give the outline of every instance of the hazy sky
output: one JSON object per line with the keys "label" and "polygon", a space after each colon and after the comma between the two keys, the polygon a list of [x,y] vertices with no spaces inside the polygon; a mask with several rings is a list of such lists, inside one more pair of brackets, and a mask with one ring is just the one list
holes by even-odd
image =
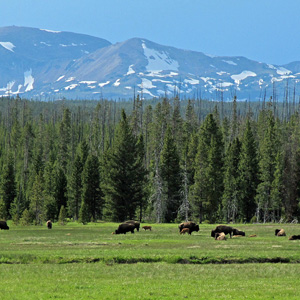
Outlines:
{"label": "hazy sky", "polygon": [[296,60],[300,61],[300,0],[294,0],[190,0],[0,0],[0,27],[13,25],[24,26],[61,31],[68,31],[92,35],[106,39],[113,43],[123,41],[135,37],[145,38],[157,43],[184,49],[193,50],[215,55],[242,56],[258,61],[275,64],[285,64]]}

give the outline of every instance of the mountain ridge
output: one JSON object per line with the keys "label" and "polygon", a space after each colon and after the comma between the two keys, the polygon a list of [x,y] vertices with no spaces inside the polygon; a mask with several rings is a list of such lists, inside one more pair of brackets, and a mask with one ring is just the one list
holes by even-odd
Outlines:
{"label": "mountain ridge", "polygon": [[9,26],[0,28],[0,96],[19,94],[23,97],[48,99],[71,98],[77,98],[96,99],[100,97],[113,98],[132,98],[135,92],[140,92],[147,98],[177,95],[192,98],[197,94],[204,98],[215,100],[231,100],[235,94],[240,100],[245,99],[258,100],[261,96],[280,99],[285,95],[287,87],[295,89],[300,79],[300,62],[296,61],[285,65],[273,65],[255,61],[242,56],[214,56],[191,50],[177,48],[170,46],[161,45],[146,39],[137,37],[113,44],[107,40],[87,35],[68,32],[26,27]]}

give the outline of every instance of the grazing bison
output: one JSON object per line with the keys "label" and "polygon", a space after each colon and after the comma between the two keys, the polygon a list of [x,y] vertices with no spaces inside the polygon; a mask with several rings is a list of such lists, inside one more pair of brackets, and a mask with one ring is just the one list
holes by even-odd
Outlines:
{"label": "grazing bison", "polygon": [[52,229],[52,224],[51,220],[48,220],[46,223],[46,225],[48,229]]}
{"label": "grazing bison", "polygon": [[134,224],[135,227],[138,232],[139,232],[140,226],[140,222],[133,220],[130,220],[123,222],[126,223]]}
{"label": "grazing bison", "polygon": [[136,228],[134,224],[130,223],[124,223],[120,224],[118,228],[113,234],[126,234],[126,232],[129,232],[134,233],[134,229]]}
{"label": "grazing bison", "polygon": [[234,228],[233,231],[233,235],[237,236],[237,235],[241,236],[245,236],[245,232],[239,230]]}
{"label": "grazing bison", "polygon": [[230,226],[222,225],[218,225],[215,229],[211,231],[211,237],[215,237],[216,233],[221,233],[222,231],[225,235],[230,234],[230,238],[232,238],[233,233],[235,229]]}
{"label": "grazing bison", "polygon": [[275,236],[286,236],[286,234],[284,229],[275,229]]}
{"label": "grazing bison", "polygon": [[184,228],[188,228],[189,230],[189,234],[190,234],[194,231],[198,232],[199,230],[199,225],[198,225],[194,222],[190,221],[188,222],[184,222],[178,225],[180,226],[178,226],[180,234],[181,232]]}
{"label": "grazing bison", "polygon": [[152,230],[152,226],[144,226],[142,227],[146,232],[146,230],[150,230],[151,231]]}
{"label": "grazing bison", "polygon": [[181,234],[189,233],[190,235],[190,229],[188,228],[184,228],[180,231],[180,235]]}
{"label": "grazing bison", "polygon": [[224,232],[220,232],[222,233],[216,233],[215,238],[215,240],[226,240],[226,237]]}
{"label": "grazing bison", "polygon": [[300,240],[300,235],[293,235],[289,237],[289,240]]}
{"label": "grazing bison", "polygon": [[9,226],[7,225],[6,221],[0,221],[0,229],[3,230],[9,230]]}

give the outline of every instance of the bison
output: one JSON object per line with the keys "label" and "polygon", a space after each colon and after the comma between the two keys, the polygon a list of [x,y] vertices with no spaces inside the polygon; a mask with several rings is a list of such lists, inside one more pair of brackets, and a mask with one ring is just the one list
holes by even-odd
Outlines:
{"label": "bison", "polygon": [[230,238],[232,238],[233,233],[235,229],[230,226],[222,225],[218,225],[215,229],[211,231],[211,237],[215,237],[216,233],[221,233],[222,231],[225,235],[230,234]]}
{"label": "bison", "polygon": [[119,225],[118,229],[114,230],[116,231],[112,233],[114,234],[126,234],[128,232],[134,233],[134,229],[136,228],[134,224],[130,223],[123,223]]}
{"label": "bison", "polygon": [[286,236],[286,234],[284,229],[275,229],[275,236]]}
{"label": "bison", "polygon": [[251,234],[253,235],[249,235],[249,237],[257,237],[257,235],[255,234]]}
{"label": "bison", "polygon": [[215,238],[215,240],[226,240],[226,237],[224,232],[220,232],[222,233],[216,233]]}
{"label": "bison", "polygon": [[240,231],[240,230],[234,228],[233,231],[233,235],[236,235],[245,236],[245,232],[244,231]]}
{"label": "bison", "polygon": [[289,237],[289,240],[300,240],[300,235],[293,235]]}
{"label": "bison", "polygon": [[9,230],[9,226],[7,225],[6,221],[0,221],[0,229],[3,230]]}
{"label": "bison", "polygon": [[146,232],[146,230],[150,230],[151,231],[152,230],[152,226],[144,226],[142,227]]}
{"label": "bison", "polygon": [[188,228],[184,228],[180,231],[180,235],[181,234],[189,233],[190,235],[190,229]]}
{"label": "bison", "polygon": [[46,225],[48,229],[52,229],[52,224],[51,220],[48,220],[46,223]]}
{"label": "bison", "polygon": [[140,222],[133,220],[130,220],[123,222],[126,223],[134,224],[135,227],[138,232],[139,232],[140,226]]}
{"label": "bison", "polygon": [[180,234],[181,232],[184,228],[188,228],[189,230],[189,232],[190,236],[193,231],[194,231],[198,232],[199,230],[199,225],[198,225],[194,222],[188,221],[190,222],[184,222],[178,225],[180,226],[178,226]]}

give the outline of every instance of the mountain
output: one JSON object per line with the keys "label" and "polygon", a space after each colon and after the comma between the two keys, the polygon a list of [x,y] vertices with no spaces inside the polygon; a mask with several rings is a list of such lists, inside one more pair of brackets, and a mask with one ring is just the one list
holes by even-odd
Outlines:
{"label": "mountain", "polygon": [[248,99],[255,100],[273,95],[275,90],[278,101],[288,94],[293,95],[293,90],[300,78],[300,62],[294,62],[282,66],[272,65],[254,61],[243,57],[236,57],[212,56],[199,52],[184,50],[158,44],[145,39],[135,38],[119,43],[113,44],[106,40],[86,35],[67,32],[60,32],[42,29],[12,26],[0,28],[0,95],[14,95],[19,94],[23,97],[29,97],[45,99],[74,98],[99,99],[99,97],[114,98],[132,98],[135,93],[142,93],[144,97],[158,97],[166,95],[171,96],[178,93],[184,97],[190,97],[201,96],[205,98],[216,100],[231,100],[235,94],[240,99]]}

